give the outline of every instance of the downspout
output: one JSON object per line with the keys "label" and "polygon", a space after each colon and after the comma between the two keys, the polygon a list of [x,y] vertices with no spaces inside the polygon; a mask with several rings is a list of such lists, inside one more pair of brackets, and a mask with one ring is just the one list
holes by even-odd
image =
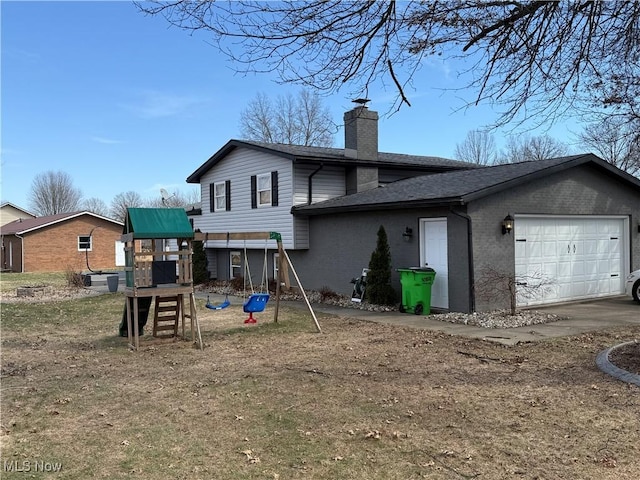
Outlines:
{"label": "downspout", "polygon": [[321,170],[322,170],[324,165],[321,163],[319,167],[309,175],[308,180],[308,196],[307,205],[310,205],[312,202],[312,178]]}
{"label": "downspout", "polygon": [[450,212],[466,220],[467,226],[467,237],[468,259],[469,293],[469,305],[472,313],[476,311],[474,288],[474,264],[473,257],[472,234],[472,222],[470,217],[466,213],[458,212],[451,208]]}
{"label": "downspout", "polygon": [[23,237],[16,233],[15,236],[21,240],[21,272],[19,273],[25,273],[24,256],[24,237]]}

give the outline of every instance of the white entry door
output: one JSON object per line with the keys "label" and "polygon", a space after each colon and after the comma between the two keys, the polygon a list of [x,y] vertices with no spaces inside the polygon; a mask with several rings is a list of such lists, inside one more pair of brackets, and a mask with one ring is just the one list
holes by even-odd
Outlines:
{"label": "white entry door", "polygon": [[121,241],[116,240],[115,243],[115,265],[119,267],[124,266],[125,266],[125,249],[124,251],[125,244]]}
{"label": "white entry door", "polygon": [[530,284],[542,280],[549,284],[534,297],[518,296],[518,304],[522,306],[566,301],[622,294],[624,290],[624,259],[626,231],[625,219],[612,217],[524,217],[517,217],[514,223],[515,257],[515,272],[520,282]]}
{"label": "white entry door", "polygon": [[447,236],[447,222],[446,218],[420,219],[420,242],[421,246],[420,267],[428,266],[434,269],[436,273],[435,280],[431,290],[431,306],[437,308],[449,309],[448,284],[448,259]]}

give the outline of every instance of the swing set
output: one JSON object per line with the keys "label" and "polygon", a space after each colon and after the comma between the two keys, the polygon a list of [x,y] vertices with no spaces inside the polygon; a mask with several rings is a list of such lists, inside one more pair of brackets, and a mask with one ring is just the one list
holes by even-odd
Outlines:
{"label": "swing set", "polygon": [[[243,303],[243,312],[249,313],[249,317],[243,323],[250,324],[258,322],[252,314],[263,312],[270,298],[268,291],[267,256],[268,252],[268,240],[275,240],[277,244],[278,258],[278,263],[276,283],[276,303],[274,315],[274,323],[278,321],[281,288],[283,284],[287,290],[291,288],[288,271],[290,267],[300,291],[313,318],[317,331],[321,333],[321,328],[298,276],[283,245],[280,233],[276,232],[243,232],[211,233],[196,232],[194,239],[202,242],[226,240],[227,249],[231,240],[240,240],[244,242],[244,268],[243,295],[246,299]],[[247,240],[265,240],[264,256],[261,283],[258,292],[255,291],[250,271],[247,250]],[[224,301],[219,304],[212,304],[207,296],[206,308],[213,310],[221,310],[231,305],[227,291]],[[247,278],[251,293],[247,298]]]}
{"label": "swing set", "polygon": [[[243,322],[246,324],[255,323],[258,321],[253,317],[253,313],[263,312],[270,297],[268,290],[267,266],[268,240],[265,239],[264,258],[263,262],[262,277],[260,287],[260,293],[256,293],[254,289],[253,282],[249,265],[249,258],[247,254],[246,240],[244,240],[244,265],[243,288],[243,299],[247,299],[243,303],[243,312],[249,313],[249,317]],[[212,304],[207,295],[207,302],[205,306],[209,309],[216,310],[221,310],[229,306],[231,303],[226,292],[224,301],[219,304]],[[251,295],[247,298],[247,278],[248,278],[251,291]]]}

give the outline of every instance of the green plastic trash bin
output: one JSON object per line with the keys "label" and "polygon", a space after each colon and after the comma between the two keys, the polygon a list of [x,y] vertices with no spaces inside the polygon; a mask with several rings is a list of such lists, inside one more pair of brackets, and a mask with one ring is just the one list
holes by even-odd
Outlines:
{"label": "green plastic trash bin", "polygon": [[432,268],[426,267],[414,267],[403,269],[396,269],[400,274],[400,278],[402,290],[402,301],[400,307],[401,312],[413,313],[417,315],[426,315],[430,314],[431,302],[431,288],[435,278],[436,273]]}

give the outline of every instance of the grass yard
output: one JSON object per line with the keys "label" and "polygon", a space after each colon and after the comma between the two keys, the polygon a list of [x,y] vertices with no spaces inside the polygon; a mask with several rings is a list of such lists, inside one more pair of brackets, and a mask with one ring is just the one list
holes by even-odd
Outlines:
{"label": "grass yard", "polygon": [[[241,306],[235,305],[222,311],[198,310],[206,350],[198,351],[188,342],[143,347],[137,352],[128,351],[126,340],[116,336],[125,298],[121,293],[79,299],[37,303],[3,303],[2,308],[2,479],[29,478],[15,468],[28,469],[36,478],[181,479],[472,479],[640,479],[640,390],[602,374],[594,364],[596,353],[622,339],[637,338],[640,331],[628,328],[511,347],[437,333],[318,315],[324,334],[316,334],[311,316],[302,308],[282,307],[279,324],[270,323],[273,305],[260,315],[258,325],[244,327]],[[39,473],[59,468],[59,473]]]}

